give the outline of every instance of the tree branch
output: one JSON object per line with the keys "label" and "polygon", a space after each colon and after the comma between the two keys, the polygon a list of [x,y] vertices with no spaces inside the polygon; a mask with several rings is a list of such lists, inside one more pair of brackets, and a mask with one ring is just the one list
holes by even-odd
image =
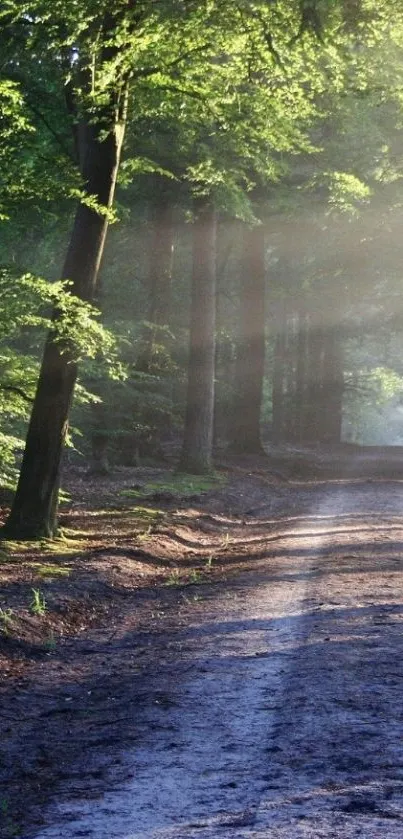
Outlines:
{"label": "tree branch", "polygon": [[12,385],[8,385],[0,383],[0,391],[10,392],[14,393],[18,395],[26,401],[30,403],[34,403],[34,399],[27,395],[20,387]]}
{"label": "tree branch", "polygon": [[131,79],[144,78],[173,68],[192,55],[203,52],[205,50],[211,45],[207,41],[206,43],[197,47],[193,48],[182,54],[166,65],[162,65],[139,69],[131,74]]}
{"label": "tree branch", "polygon": [[44,115],[32,102],[27,96],[26,102],[29,108],[32,112],[45,126],[63,152],[66,157],[75,165],[77,163],[73,155],[65,144],[64,141],[57,131],[55,131],[50,123]]}

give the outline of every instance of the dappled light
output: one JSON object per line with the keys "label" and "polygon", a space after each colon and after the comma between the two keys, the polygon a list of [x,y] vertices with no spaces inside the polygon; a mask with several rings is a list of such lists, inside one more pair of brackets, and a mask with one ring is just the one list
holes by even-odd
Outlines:
{"label": "dappled light", "polygon": [[403,635],[403,333],[402,246],[403,198],[403,3],[399,0],[110,0],[8,0],[0,6],[0,635],[0,839],[219,839],[402,839],[403,803],[402,687]]}

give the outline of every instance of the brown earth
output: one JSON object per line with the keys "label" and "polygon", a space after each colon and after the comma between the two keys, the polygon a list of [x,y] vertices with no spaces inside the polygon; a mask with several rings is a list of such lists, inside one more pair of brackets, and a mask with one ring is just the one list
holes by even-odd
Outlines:
{"label": "brown earth", "polygon": [[[250,623],[278,622],[277,642],[247,649],[248,657],[261,668],[240,677],[272,682],[272,692],[287,690],[288,718],[280,701],[264,751],[271,770],[263,770],[255,748],[262,736],[260,716],[251,748],[260,773],[247,790],[226,771],[223,788],[236,790],[236,799],[203,806],[187,826],[175,828],[177,812],[171,812],[164,837],[318,836],[403,836],[403,809],[399,797],[403,788],[403,747],[399,743],[401,692],[402,549],[403,456],[400,450],[338,448],[332,450],[272,449],[269,458],[225,458],[219,468],[220,481],[207,491],[174,485],[171,468],[120,469],[109,479],[90,479],[83,470],[70,468],[64,484],[74,500],[65,505],[61,519],[65,540],[41,545],[5,543],[0,555],[0,704],[2,727],[0,746],[0,837],[45,836],[48,825],[56,824],[54,836],[128,836],[127,826],[108,833],[108,827],[56,827],[61,816],[48,804],[67,800],[71,817],[73,800],[102,801],[106,792],[128,782],[134,772],[126,753],[141,749],[151,734],[165,754],[174,749],[176,734],[164,739],[179,723],[166,721],[179,702],[180,687],[188,684],[193,703],[205,688],[190,678],[203,651],[206,679],[215,660],[217,643],[238,656]],[[365,774],[366,761],[372,766],[382,726],[389,740],[384,763],[376,766],[376,796]],[[354,742],[357,732],[354,721],[357,691],[369,696],[364,728],[369,747]],[[337,734],[328,719],[335,719],[353,735],[350,745],[334,746]],[[286,676],[270,671],[269,653],[287,658]],[[337,815],[318,817],[318,795],[324,808],[331,789]],[[255,700],[233,683],[234,702],[247,709]],[[157,836],[144,814],[143,826],[130,836]],[[279,791],[287,799],[288,815],[283,824]],[[315,775],[316,811],[307,792]],[[205,627],[216,627],[213,647]],[[200,736],[215,739],[212,724]],[[300,757],[311,768],[301,777]],[[230,622],[236,627],[236,637],[226,636]],[[216,747],[221,737],[217,720]]]}

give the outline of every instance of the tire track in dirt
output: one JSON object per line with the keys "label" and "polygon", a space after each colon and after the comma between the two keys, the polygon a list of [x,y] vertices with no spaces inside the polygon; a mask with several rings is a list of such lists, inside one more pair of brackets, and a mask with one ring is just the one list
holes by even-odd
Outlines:
{"label": "tire track in dirt", "polygon": [[331,531],[323,538],[318,572],[312,579],[305,603],[304,640],[296,651],[285,688],[287,699],[278,715],[273,731],[270,767],[271,791],[261,805],[255,830],[248,835],[257,839],[269,835],[278,839],[320,838],[351,839],[355,837],[401,839],[403,832],[403,751],[401,739],[403,720],[401,693],[403,684],[402,583],[402,510],[403,491],[400,485],[386,483],[345,486],[335,490],[320,512],[335,516]]}
{"label": "tire track in dirt", "polygon": [[[255,586],[250,572],[239,576],[236,583],[203,610],[203,619],[179,631],[169,652],[176,663],[167,665],[148,679],[147,690],[161,699],[139,712],[137,723],[142,745],[127,757],[128,774],[134,776],[130,783],[105,795],[101,802],[69,800],[56,806],[48,816],[55,825],[36,834],[37,839],[74,839],[85,836],[101,839],[151,839],[163,837],[199,837],[237,830],[254,822],[256,811],[266,786],[267,756],[266,749],[270,726],[283,700],[283,684],[288,666],[288,658],[299,623],[298,605],[304,597],[307,581],[304,558],[298,580],[284,580],[282,573],[283,563],[276,569],[276,563],[259,562],[259,584]],[[280,542],[284,550],[290,537],[286,536]]]}
{"label": "tire track in dirt", "polygon": [[[125,757],[131,781],[104,795],[101,801],[65,801],[49,812],[51,827],[36,835],[36,839],[77,839],[84,836],[100,839],[231,839],[349,837],[402,837],[401,796],[403,785],[403,750],[400,745],[402,669],[400,558],[361,550],[374,531],[374,514],[393,517],[401,508],[402,490],[385,484],[314,492],[310,518],[293,522],[278,544],[283,559],[260,562],[203,611],[203,620],[179,631],[174,641],[178,664],[169,663],[149,678],[149,686],[160,699],[138,713],[141,747]],[[387,537],[387,523],[384,531],[375,531],[381,546]],[[394,541],[400,521],[390,517]],[[365,572],[368,563],[380,571]]]}

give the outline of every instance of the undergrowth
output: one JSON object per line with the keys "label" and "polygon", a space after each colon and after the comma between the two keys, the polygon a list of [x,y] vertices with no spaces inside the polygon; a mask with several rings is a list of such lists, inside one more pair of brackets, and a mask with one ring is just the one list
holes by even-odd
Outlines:
{"label": "undergrowth", "polygon": [[226,480],[224,476],[216,473],[208,476],[192,475],[177,473],[166,478],[162,478],[129,488],[122,490],[120,494],[125,496],[138,498],[152,496],[162,493],[174,496],[174,497],[200,495],[224,485]]}

